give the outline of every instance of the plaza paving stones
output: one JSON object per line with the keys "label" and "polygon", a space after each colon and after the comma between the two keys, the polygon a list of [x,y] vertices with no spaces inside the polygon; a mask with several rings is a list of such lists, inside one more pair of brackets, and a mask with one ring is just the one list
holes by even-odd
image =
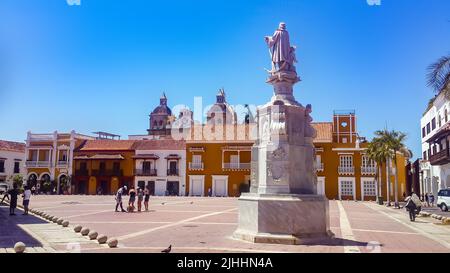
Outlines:
{"label": "plaza paving stones", "polygon": [[[381,252],[450,252],[450,226],[440,226],[434,223],[435,219],[418,217],[415,223],[409,222],[408,216],[404,210],[396,210],[368,202],[340,201],[330,201],[330,227],[336,238],[331,239],[307,241],[304,245],[296,245],[254,244],[233,239],[232,235],[237,226],[238,217],[237,208],[237,198],[163,197],[151,197],[150,202],[150,211],[130,213],[114,212],[115,204],[113,196],[32,196],[31,207],[70,221],[70,227],[67,228],[36,218],[43,223],[24,223],[16,226],[17,232],[28,235],[28,240],[34,240],[35,244],[28,252],[40,252],[44,251],[55,252],[159,252],[171,244],[173,252],[193,252],[197,253],[212,252],[323,252],[347,252],[351,253],[364,252],[376,253]],[[73,227],[78,224],[105,235],[109,238],[119,238],[118,248],[110,248],[106,245],[101,245],[73,231]],[[3,234],[3,241],[11,241],[10,245],[4,245],[0,252],[7,252],[14,244],[10,236]],[[2,212],[0,219],[10,226],[9,216]]]}

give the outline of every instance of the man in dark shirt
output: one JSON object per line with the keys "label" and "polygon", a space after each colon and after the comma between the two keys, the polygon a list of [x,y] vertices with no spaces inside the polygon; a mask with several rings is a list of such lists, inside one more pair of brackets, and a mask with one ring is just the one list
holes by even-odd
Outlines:
{"label": "man in dark shirt", "polygon": [[17,206],[17,201],[19,193],[18,189],[17,184],[14,184],[13,187],[13,189],[9,190],[8,193],[10,196],[10,216],[16,215],[15,213],[15,209]]}

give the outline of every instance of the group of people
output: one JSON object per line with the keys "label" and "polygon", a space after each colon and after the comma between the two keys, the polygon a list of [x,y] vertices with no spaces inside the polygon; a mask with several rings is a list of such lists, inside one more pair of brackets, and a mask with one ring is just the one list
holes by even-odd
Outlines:
{"label": "group of people", "polygon": [[142,202],[144,202],[145,211],[148,211],[149,209],[150,190],[147,186],[143,189],[140,187],[137,188],[137,191],[132,185],[128,193],[129,197],[127,211],[123,207],[123,195],[127,193],[127,186],[122,186],[124,187],[119,188],[115,196],[116,202],[115,212],[119,212],[119,205],[122,212],[134,212],[136,208],[135,206],[136,198],[137,196],[137,211],[140,212],[142,211]]}
{"label": "group of people", "polygon": [[[18,190],[18,186],[15,182],[15,184],[13,184],[13,188],[6,192],[5,193],[0,203],[3,203],[6,198],[9,200],[10,208],[10,216],[15,216],[15,210],[17,207],[18,196],[20,195],[19,188]],[[22,196],[23,200],[23,204],[24,210],[23,215],[28,215],[30,199],[31,199],[32,192],[29,186],[24,186],[24,190]]]}

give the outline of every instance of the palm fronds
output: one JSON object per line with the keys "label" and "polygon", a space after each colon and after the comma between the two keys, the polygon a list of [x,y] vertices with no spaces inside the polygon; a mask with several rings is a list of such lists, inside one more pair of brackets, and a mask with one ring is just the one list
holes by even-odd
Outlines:
{"label": "palm fronds", "polygon": [[432,87],[437,94],[445,89],[450,92],[450,55],[446,56],[441,57],[438,61],[430,65],[427,70],[428,70],[427,78],[428,82],[428,86]]}

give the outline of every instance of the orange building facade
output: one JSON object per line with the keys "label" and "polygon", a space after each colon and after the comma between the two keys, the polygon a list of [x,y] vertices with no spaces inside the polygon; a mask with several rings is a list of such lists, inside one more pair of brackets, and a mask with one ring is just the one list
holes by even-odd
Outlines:
{"label": "orange building facade", "polygon": [[134,184],[134,157],[135,153],[134,148],[135,141],[131,140],[88,140],[75,150],[74,163],[73,162],[74,174],[72,184],[74,194],[114,194],[121,186],[126,185],[129,187]]}
{"label": "orange building facade", "polygon": [[[317,133],[314,143],[316,150],[316,163],[318,186],[318,193],[326,195],[330,199],[353,200],[375,200],[378,193],[386,200],[387,198],[387,184],[386,165],[381,166],[381,180],[379,184],[375,178],[378,166],[368,158],[365,152],[368,146],[368,142],[362,137],[358,136],[356,117],[354,111],[335,111],[333,118],[333,122],[321,122],[313,123]],[[397,154],[398,178],[398,197],[401,201],[406,190],[406,174],[405,172],[406,160],[402,154]],[[394,200],[394,182],[395,176],[391,175],[389,190],[390,200]],[[394,174],[393,167],[391,164],[391,174]]]}
{"label": "orange building facade", "polygon": [[250,184],[250,172],[251,148],[254,142],[250,137],[254,124],[230,124],[226,125],[206,125],[193,127],[196,135],[193,139],[186,141],[186,160],[187,164],[186,173],[186,181],[189,196],[223,196],[238,197],[242,191],[248,191]]}

